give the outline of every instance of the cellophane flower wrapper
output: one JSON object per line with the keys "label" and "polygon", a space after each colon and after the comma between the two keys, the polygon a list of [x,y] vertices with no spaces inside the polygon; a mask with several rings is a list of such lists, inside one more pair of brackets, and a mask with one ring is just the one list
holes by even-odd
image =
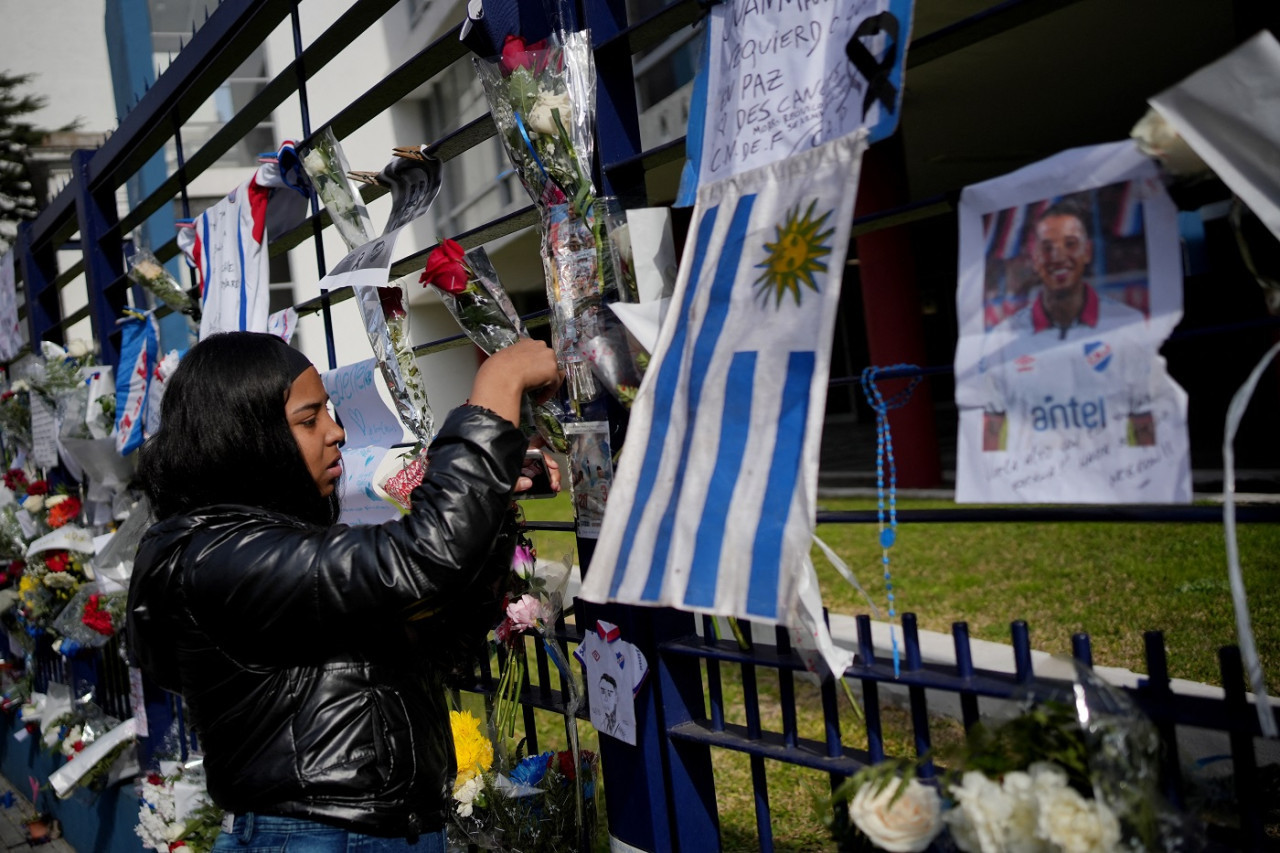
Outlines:
{"label": "cellophane flower wrapper", "polygon": [[500,138],[520,180],[535,203],[542,207],[573,200],[582,211],[589,207],[595,192],[590,180],[593,146],[595,99],[595,71],[587,32],[576,32],[551,37],[541,48],[536,46],[498,60],[474,59]]}
{"label": "cellophane flower wrapper", "polygon": [[0,395],[0,434],[4,438],[6,445],[15,445],[7,449],[15,453],[18,448],[29,449],[31,445],[31,416],[29,390],[15,390],[11,388]]}
{"label": "cellophane flower wrapper", "polygon": [[[122,622],[125,604],[123,591],[109,594],[101,593],[95,584],[88,583],[80,586],[52,623],[51,630],[63,639],[58,652],[66,656],[72,656],[81,649],[96,649],[106,645],[114,635],[115,627]],[[93,613],[102,613],[110,620],[111,632],[105,634],[102,629],[109,624],[103,617],[93,617]],[[93,624],[99,625],[96,630]]]}
{"label": "cellophane flower wrapper", "polygon": [[366,207],[348,175],[349,167],[342,149],[331,127],[326,127],[302,153],[302,164],[335,227],[350,251],[363,244],[373,236],[372,220]]}
{"label": "cellophane flower wrapper", "polygon": [[428,401],[424,382],[413,350],[403,288],[399,280],[384,287],[379,287],[374,298],[379,304],[378,310],[373,308],[366,288],[358,288],[357,298],[360,303],[370,341],[402,421],[406,425],[422,447],[427,446],[435,434],[434,416]]}
{"label": "cellophane flower wrapper", "polygon": [[[567,750],[496,761],[492,768],[474,777],[454,795],[454,808],[448,828],[450,849],[465,849],[470,845],[485,850],[531,853],[575,853],[582,849],[582,841],[593,836],[596,819],[595,782],[597,759],[593,754],[583,753],[580,761],[575,762]],[[579,812],[577,791],[583,791],[584,808]]]}
{"label": "cellophane flower wrapper", "polygon": [[[502,286],[485,250],[478,247],[466,253],[463,260],[470,276],[466,288],[458,294],[437,286],[432,288],[468,338],[488,355],[492,355],[529,335],[505,290]],[[535,405],[526,394],[522,402],[522,419],[530,430],[535,430],[553,450],[559,453],[567,453],[568,445],[556,411],[548,404]]]}
{"label": "cellophane flower wrapper", "polygon": [[1077,661],[1073,706],[1088,749],[1088,771],[1095,798],[1108,806],[1120,821],[1127,850],[1198,851],[1207,848],[1202,827],[1196,819],[1171,807],[1161,793],[1160,774],[1161,743],[1158,730],[1125,693],[1102,679],[1089,667]]}
{"label": "cellophane flower wrapper", "polygon": [[160,262],[153,253],[146,249],[141,249],[132,256],[128,272],[128,278],[141,286],[159,301],[177,312],[185,314],[198,321],[200,314],[199,306]]}
{"label": "cellophane flower wrapper", "polygon": [[612,265],[606,271],[600,260],[610,251],[603,218],[597,215],[595,191],[591,181],[595,103],[595,70],[586,31],[554,35],[547,47],[509,54],[496,61],[475,60],[499,135],[521,181],[540,210],[544,269],[555,353],[566,374],[567,393],[572,403],[581,404],[596,398],[600,392],[582,348],[584,341],[598,333],[591,323],[613,278]]}

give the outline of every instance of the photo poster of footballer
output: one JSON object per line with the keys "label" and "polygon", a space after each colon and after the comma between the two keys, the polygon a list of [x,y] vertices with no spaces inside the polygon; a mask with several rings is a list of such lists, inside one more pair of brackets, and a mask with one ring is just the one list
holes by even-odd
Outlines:
{"label": "photo poster of footballer", "polygon": [[960,328],[955,358],[955,394],[958,411],[956,498],[960,503],[1186,503],[1192,499],[1186,394],[1169,375],[1159,349],[1182,315],[1182,270],[1176,211],[1155,165],[1129,141],[1069,150],[963,191],[958,211],[960,248],[957,315]]}

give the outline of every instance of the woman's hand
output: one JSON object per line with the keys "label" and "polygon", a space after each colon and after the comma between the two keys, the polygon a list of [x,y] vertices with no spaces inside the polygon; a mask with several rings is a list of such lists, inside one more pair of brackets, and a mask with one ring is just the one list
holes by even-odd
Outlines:
{"label": "woman's hand", "polygon": [[[552,454],[543,449],[545,443],[541,436],[534,436],[530,443],[530,451],[540,451],[541,458],[549,479],[551,491],[556,493],[560,492],[561,479],[559,466]],[[538,466],[530,463],[526,457],[526,466],[522,468],[521,473],[515,485],[515,493],[529,491],[533,486],[532,477],[538,473]]]}
{"label": "woman's hand", "polygon": [[514,424],[519,424],[522,395],[528,392],[536,405],[545,401],[555,394],[563,378],[551,349],[545,342],[530,338],[526,338],[488,357],[480,367],[476,375],[469,400],[471,404],[487,408]]}

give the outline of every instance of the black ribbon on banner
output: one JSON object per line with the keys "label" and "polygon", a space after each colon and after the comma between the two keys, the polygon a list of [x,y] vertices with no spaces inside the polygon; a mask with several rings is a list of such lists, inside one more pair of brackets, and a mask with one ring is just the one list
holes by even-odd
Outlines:
{"label": "black ribbon on banner", "polygon": [[[863,117],[864,121],[872,103],[879,100],[889,112],[893,113],[896,107],[897,89],[889,79],[897,58],[899,47],[899,21],[890,11],[884,11],[862,21],[847,44],[845,51],[848,58],[858,72],[868,82],[863,104]],[[888,36],[884,59],[878,60],[863,43],[860,39],[873,37],[882,33]]]}

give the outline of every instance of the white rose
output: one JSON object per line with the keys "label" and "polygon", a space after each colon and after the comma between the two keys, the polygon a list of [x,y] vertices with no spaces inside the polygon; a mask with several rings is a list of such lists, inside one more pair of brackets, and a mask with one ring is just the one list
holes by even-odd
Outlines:
{"label": "white rose", "polygon": [[28,512],[33,513],[39,512],[44,508],[45,504],[44,496],[40,495],[30,495],[23,500],[22,504],[22,508]]}
{"label": "white rose", "polygon": [[30,387],[29,383],[21,379],[13,382],[10,389],[16,392],[20,392],[29,391]]}
{"label": "white rose", "polygon": [[850,818],[872,843],[886,851],[924,851],[941,830],[940,799],[935,789],[911,778],[902,794],[895,799],[900,785],[895,781],[875,792],[873,784],[864,784],[849,804]]}
{"label": "white rose", "polygon": [[43,356],[46,360],[61,360],[67,356],[67,351],[60,345],[54,342],[46,341],[41,341],[41,349]]}
{"label": "white rose", "polygon": [[558,136],[558,131],[553,115],[553,111],[558,111],[561,122],[567,131],[571,124],[571,101],[566,93],[554,94],[543,91],[537,99],[534,106],[526,118],[526,122],[529,128],[538,133],[553,136]]}
{"label": "white rose", "polygon": [[63,494],[59,494],[57,495],[52,495],[47,497],[44,504],[46,507],[51,508],[65,501],[70,496]]}
{"label": "white rose", "polygon": [[67,349],[68,354],[73,358],[80,359],[89,355],[93,351],[88,342],[82,339],[75,339],[69,342]]}
{"label": "white rose", "polygon": [[164,834],[165,840],[171,843],[182,839],[186,831],[186,821],[177,821],[167,827]]}
{"label": "white rose", "polygon": [[1113,812],[1103,804],[1095,800],[1087,800],[1071,787],[1063,786],[1044,793],[1040,804],[1038,829],[1041,837],[1065,853],[1109,853],[1118,849],[1121,836],[1119,823]]}

